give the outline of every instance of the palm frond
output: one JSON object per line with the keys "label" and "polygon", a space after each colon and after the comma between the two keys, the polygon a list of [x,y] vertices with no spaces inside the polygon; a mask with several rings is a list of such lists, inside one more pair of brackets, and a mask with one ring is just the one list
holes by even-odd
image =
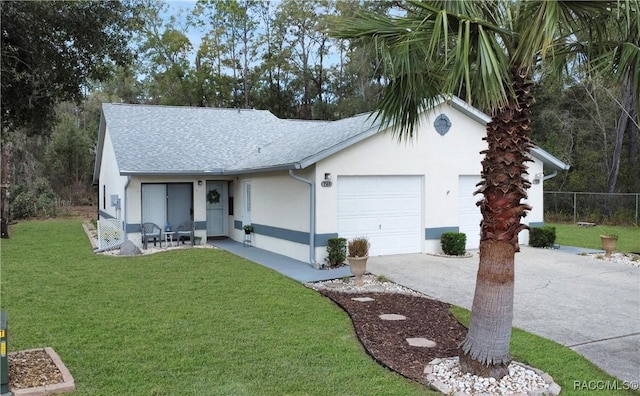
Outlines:
{"label": "palm frond", "polygon": [[[376,14],[362,14],[334,23],[330,30],[330,35],[338,38],[364,40],[375,45],[384,68],[384,75],[390,80],[384,98],[378,105],[378,117],[383,127],[392,126],[400,138],[410,138],[422,111],[437,102],[442,95],[463,95],[466,101],[480,108],[500,107],[506,103],[510,81],[509,63],[503,46],[504,38],[508,36],[508,31],[483,19],[487,11],[485,4],[480,2],[426,2],[408,1],[411,12],[402,17],[392,17]],[[444,4],[449,8],[441,9]]]}

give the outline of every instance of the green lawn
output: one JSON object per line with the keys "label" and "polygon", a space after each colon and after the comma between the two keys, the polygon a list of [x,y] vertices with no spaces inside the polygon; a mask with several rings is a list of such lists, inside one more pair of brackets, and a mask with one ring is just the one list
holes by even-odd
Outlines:
{"label": "green lawn", "polygon": [[296,282],[263,267],[224,252],[211,249],[190,249],[132,258],[94,255],[78,220],[22,222],[12,228],[11,239],[2,241],[2,273],[1,308],[9,313],[9,351],[49,346],[57,352],[74,377],[78,395],[433,395],[423,387],[381,367],[368,356],[356,339],[349,317],[329,300]]}
{"label": "green lawn", "polygon": [[572,246],[596,249],[602,249],[600,235],[607,234],[614,234],[619,236],[617,244],[617,251],[622,252],[640,252],[640,227],[630,227],[599,225],[592,227],[580,227],[572,223],[545,223],[545,225],[556,227],[556,232],[557,236],[556,243],[560,245]]}
{"label": "green lawn", "polygon": [[[2,241],[0,309],[9,311],[10,351],[49,346],[55,349],[74,377],[79,395],[436,395],[421,386],[379,366],[367,355],[357,340],[348,316],[328,299],[290,279],[226,252],[210,249],[186,249],[139,257],[113,257],[93,254],[78,219],[24,222],[12,228],[11,239]],[[563,388],[563,395],[585,394],[585,390],[572,391],[573,381],[614,381],[577,353],[555,343],[515,329],[511,347],[516,359],[549,372]],[[453,309],[463,322],[468,319],[465,310]],[[614,394],[597,390],[596,395]]]}

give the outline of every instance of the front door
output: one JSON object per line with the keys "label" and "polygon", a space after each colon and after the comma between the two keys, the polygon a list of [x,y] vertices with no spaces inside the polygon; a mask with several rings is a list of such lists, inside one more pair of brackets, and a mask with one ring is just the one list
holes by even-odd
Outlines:
{"label": "front door", "polygon": [[225,188],[225,183],[218,181],[207,181],[206,197],[207,219],[207,236],[212,236],[212,237],[225,235],[224,218],[224,205],[226,193]]}

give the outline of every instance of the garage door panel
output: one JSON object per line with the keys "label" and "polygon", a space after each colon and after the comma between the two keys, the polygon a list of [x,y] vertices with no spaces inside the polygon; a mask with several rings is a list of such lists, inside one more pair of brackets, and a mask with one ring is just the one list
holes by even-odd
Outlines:
{"label": "garage door panel", "polygon": [[476,184],[482,180],[479,175],[461,175],[459,179],[458,217],[459,232],[466,234],[466,249],[478,249],[480,240],[480,224],[482,217],[480,210],[476,203],[482,199],[482,194],[473,195],[477,189]]}
{"label": "garage door panel", "polygon": [[367,236],[371,244],[370,255],[378,255],[421,252],[422,232],[422,179],[418,176],[339,176],[338,181],[338,231],[340,236],[347,238],[358,236]]}

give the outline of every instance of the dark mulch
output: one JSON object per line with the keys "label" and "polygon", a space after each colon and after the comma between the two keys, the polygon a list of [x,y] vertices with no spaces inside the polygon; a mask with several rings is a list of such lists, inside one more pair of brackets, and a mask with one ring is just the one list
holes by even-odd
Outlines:
{"label": "dark mulch", "polygon": [[[467,329],[456,320],[449,310],[449,305],[438,301],[418,296],[394,293],[345,293],[323,290],[322,293],[343,308],[351,317],[357,336],[369,354],[382,365],[410,379],[424,383],[424,369],[427,363],[436,358],[457,356],[457,348],[466,335]],[[436,347],[430,348],[409,346],[406,338],[426,338],[436,342]],[[383,320],[378,317],[383,314],[397,314],[405,316],[406,320],[395,321]],[[375,301],[359,302],[351,299],[355,297],[370,297]]]}

